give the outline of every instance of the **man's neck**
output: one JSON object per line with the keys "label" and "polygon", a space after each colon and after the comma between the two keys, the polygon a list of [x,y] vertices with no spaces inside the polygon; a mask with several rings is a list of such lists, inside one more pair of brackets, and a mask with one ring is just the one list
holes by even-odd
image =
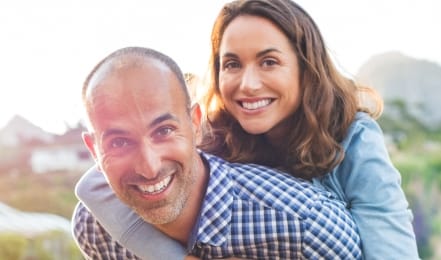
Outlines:
{"label": "man's neck", "polygon": [[180,216],[173,222],[161,225],[155,225],[157,228],[170,237],[180,242],[182,245],[187,246],[188,241],[192,230],[195,225],[200,213],[201,207],[204,199],[209,178],[209,166],[204,163],[204,159],[198,154],[197,160],[196,171],[198,171],[197,177],[190,194],[187,202]]}

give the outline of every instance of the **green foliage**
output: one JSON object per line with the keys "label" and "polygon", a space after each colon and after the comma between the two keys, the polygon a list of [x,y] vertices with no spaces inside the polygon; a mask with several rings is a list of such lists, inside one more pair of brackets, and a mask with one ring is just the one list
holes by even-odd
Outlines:
{"label": "green foliage", "polygon": [[69,260],[78,260],[83,259],[81,253],[70,235],[59,231],[49,231],[51,232],[44,233],[28,238],[25,237],[19,234],[8,234],[10,233],[0,234],[0,259],[14,260],[27,259],[50,260],[66,259]]}
{"label": "green foliage", "polygon": [[26,238],[20,235],[16,234],[7,233],[3,233],[1,234],[0,235],[0,259],[12,259],[10,260],[18,259],[22,259],[25,255],[28,242]]}
{"label": "green foliage", "polygon": [[414,215],[415,226],[420,257],[423,259],[432,259],[434,245],[430,241],[441,238],[440,226],[441,220],[441,210],[439,206],[441,203],[440,189],[441,191],[441,161],[439,157],[439,152],[434,153],[418,151],[415,149],[404,152],[402,150],[399,155],[393,156],[393,159],[402,176],[402,185],[405,192]]}
{"label": "green foliage", "polygon": [[412,143],[419,142],[423,142],[428,136],[430,132],[435,132],[424,126],[424,124],[420,122],[420,120],[410,113],[404,101],[400,100],[393,100],[386,103],[387,111],[378,120],[378,122],[381,126],[384,132],[391,136],[394,143],[401,149],[407,149]]}
{"label": "green foliage", "polygon": [[[0,173],[0,201],[5,203],[22,211],[52,213],[70,219],[74,208],[77,202],[74,192],[74,187],[82,173],[64,172],[55,172],[43,174],[37,174],[21,171],[9,173]],[[0,237],[0,260],[7,259],[27,259],[50,260],[66,259],[75,260],[83,259],[81,254],[71,235],[55,231],[38,235],[29,239],[25,238],[18,234],[10,234]]]}
{"label": "green foliage", "polygon": [[77,200],[74,193],[74,188],[76,183],[80,177],[80,173],[62,172],[54,172],[43,174],[24,173],[8,174],[0,174],[0,201],[5,203],[20,210],[27,211],[53,213],[64,217],[70,219]]}
{"label": "green foliage", "polygon": [[[34,238],[34,250],[36,259],[52,260],[61,259],[81,259],[81,254],[70,236],[60,231],[52,231],[40,235]],[[71,250],[73,249],[72,245],[75,245],[75,250]]]}
{"label": "green foliage", "polygon": [[390,136],[395,148],[391,154],[391,158],[397,168],[400,172],[402,177],[402,185],[414,215],[414,226],[417,237],[419,253],[422,259],[433,259],[435,253],[434,248],[438,246],[441,239],[441,129],[432,127],[430,129],[426,127],[415,117],[409,113],[405,103],[399,100],[395,100],[387,104],[389,109],[389,114],[384,114],[378,121],[386,136]]}

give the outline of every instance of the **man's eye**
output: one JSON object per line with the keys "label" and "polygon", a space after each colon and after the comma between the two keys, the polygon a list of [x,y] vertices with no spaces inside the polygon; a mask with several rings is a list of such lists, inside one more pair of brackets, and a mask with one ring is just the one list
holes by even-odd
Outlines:
{"label": "man's eye", "polygon": [[119,148],[124,147],[129,145],[129,141],[127,139],[123,138],[116,138],[112,140],[110,144],[111,148]]}
{"label": "man's eye", "polygon": [[175,128],[168,126],[167,127],[163,127],[154,132],[154,137],[157,138],[163,138],[169,136],[175,129]]}

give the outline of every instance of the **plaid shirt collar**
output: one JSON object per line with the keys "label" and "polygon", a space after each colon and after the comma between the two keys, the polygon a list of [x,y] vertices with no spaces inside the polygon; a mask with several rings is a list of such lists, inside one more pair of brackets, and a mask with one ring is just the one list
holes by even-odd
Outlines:
{"label": "plaid shirt collar", "polygon": [[202,158],[206,160],[210,168],[210,177],[198,222],[197,229],[194,231],[195,235],[190,244],[194,246],[195,243],[200,242],[213,245],[214,246],[220,246],[226,243],[229,232],[230,234],[233,201],[234,199],[233,185],[234,183],[230,175],[230,171],[232,170],[225,161],[215,156],[200,152]]}

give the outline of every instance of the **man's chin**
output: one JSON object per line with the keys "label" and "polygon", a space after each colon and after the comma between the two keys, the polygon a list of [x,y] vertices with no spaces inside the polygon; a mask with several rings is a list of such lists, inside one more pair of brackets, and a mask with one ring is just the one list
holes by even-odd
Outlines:
{"label": "man's chin", "polygon": [[144,221],[149,223],[153,225],[163,225],[168,224],[176,220],[180,214],[180,212],[178,212],[167,207],[159,207],[161,208],[138,209],[134,209],[137,213]]}

